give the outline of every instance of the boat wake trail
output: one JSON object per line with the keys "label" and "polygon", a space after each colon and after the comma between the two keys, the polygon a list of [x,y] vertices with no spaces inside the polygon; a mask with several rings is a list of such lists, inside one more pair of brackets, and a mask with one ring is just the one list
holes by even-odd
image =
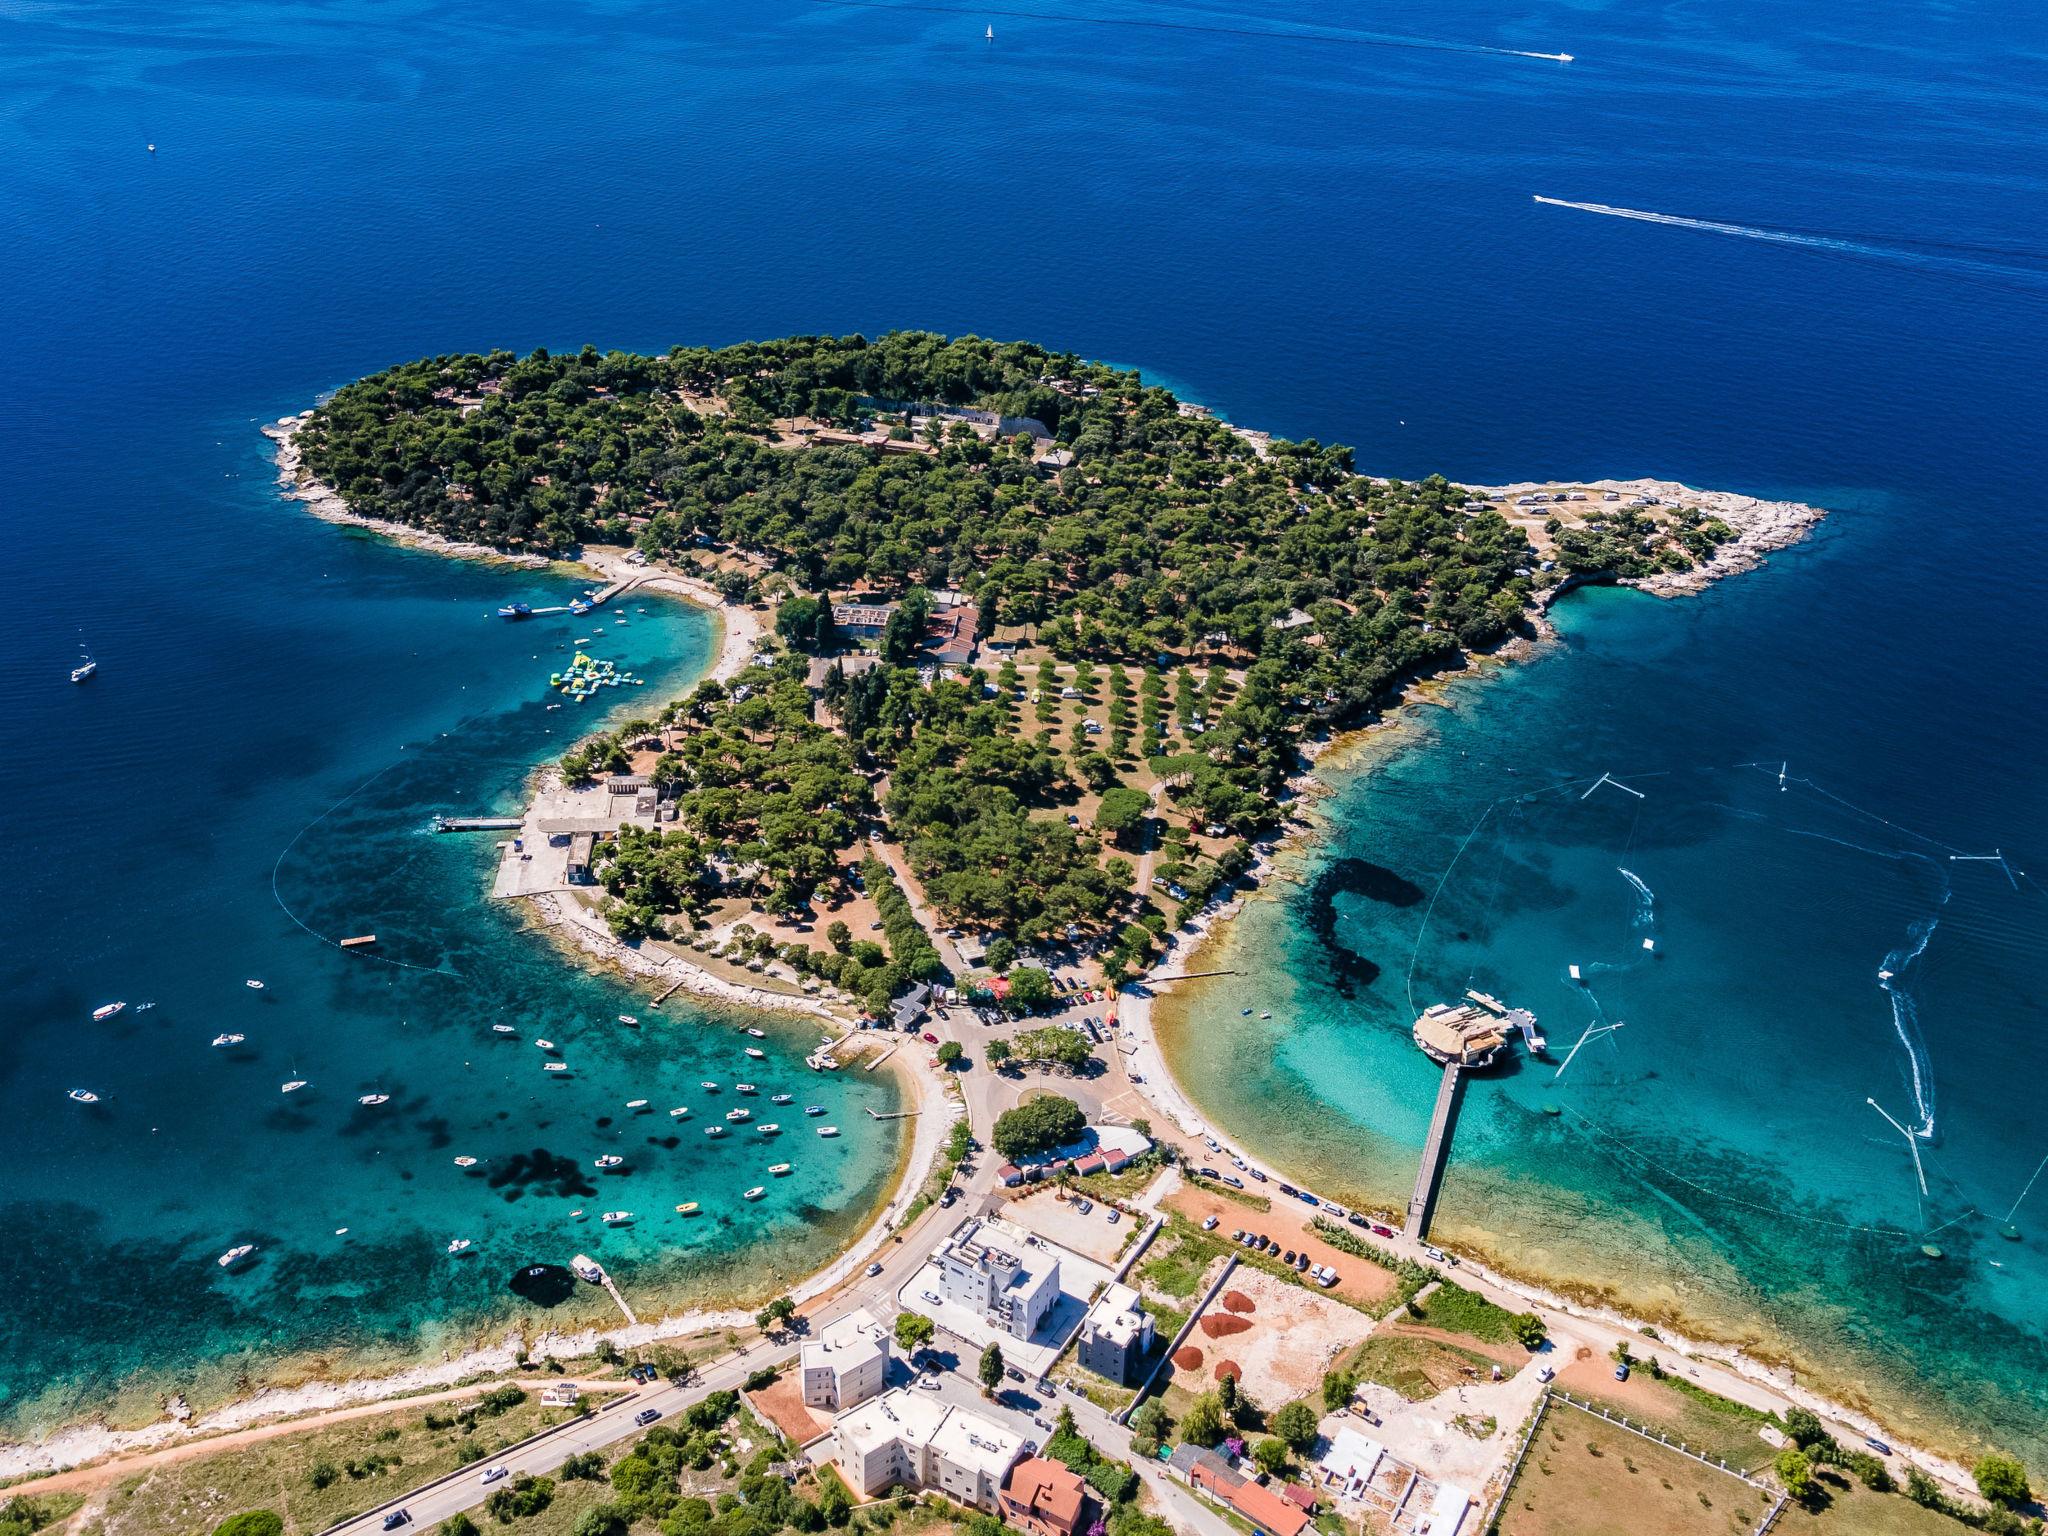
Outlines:
{"label": "boat wake trail", "polygon": [[1599,215],[1754,240],[1842,256],[1876,260],[1962,276],[1997,279],[2029,291],[2048,294],[2048,270],[2018,263],[2028,259],[2027,252],[2011,251],[2012,261],[1990,261],[1944,254],[1929,248],[1937,242],[1905,241],[1890,243],[1797,230],[1793,228],[1751,225],[1547,197],[1539,194],[1532,199],[1539,204]]}
{"label": "boat wake trail", "polygon": [[[1919,1008],[1903,974],[1918,961],[1939,924],[1938,914],[1909,926],[1907,943],[1887,953],[1879,975],[1879,984],[1889,997],[1894,1028],[1906,1053],[1909,1079],[1918,1122],[1914,1133],[1924,1140],[1932,1140],[1935,1134],[1935,1092],[1931,1068],[1931,1061],[1919,1027]],[[1944,890],[1941,900],[1945,905],[1949,893]]]}
{"label": "boat wake trail", "polygon": [[1617,867],[1617,872],[1627,880],[1637,893],[1638,899],[1636,908],[1631,920],[1631,928],[1639,932],[1647,932],[1654,929],[1654,893],[1640,877],[1626,868]]}

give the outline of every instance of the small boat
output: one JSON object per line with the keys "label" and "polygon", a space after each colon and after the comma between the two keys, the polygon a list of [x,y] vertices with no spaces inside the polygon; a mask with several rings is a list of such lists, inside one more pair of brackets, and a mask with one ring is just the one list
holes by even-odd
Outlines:
{"label": "small boat", "polygon": [[778,1163],[769,1167],[767,1171],[773,1176],[779,1177],[787,1175],[792,1172],[792,1165],[788,1163]]}
{"label": "small boat", "polygon": [[747,1047],[745,1053],[748,1057],[756,1060],[765,1059],[765,1052],[759,1048],[753,1047]]}
{"label": "small boat", "polygon": [[726,1133],[726,1126],[713,1124],[705,1127],[705,1134],[709,1137],[723,1137]]}
{"label": "small boat", "polygon": [[623,1165],[625,1160],[620,1154],[606,1154],[598,1157],[594,1162],[594,1166],[599,1169],[609,1169],[618,1167]]}
{"label": "small boat", "polygon": [[245,1036],[240,1033],[225,1033],[215,1036],[211,1042],[212,1047],[219,1048],[235,1046],[244,1042]]}
{"label": "small boat", "polygon": [[627,1101],[626,1106],[629,1110],[637,1111],[646,1108],[649,1101],[643,1098]]}
{"label": "small boat", "polygon": [[608,1225],[617,1225],[630,1221],[632,1212],[623,1210],[609,1211],[602,1213],[601,1220]]}
{"label": "small boat", "polygon": [[81,1089],[68,1090],[67,1097],[72,1101],[84,1104],[90,1104],[99,1102],[99,1095],[89,1090]]}
{"label": "small boat", "polygon": [[806,1106],[805,1115],[813,1117],[821,1116],[827,1112],[825,1106],[814,1106]]}
{"label": "small boat", "polygon": [[832,1125],[819,1127],[817,1134],[822,1138],[837,1138],[840,1134],[839,1127]]}
{"label": "small boat", "polygon": [[544,1065],[543,1070],[548,1073],[566,1073],[569,1069],[565,1063],[551,1062]]}
{"label": "small boat", "polygon": [[987,26],[985,33],[985,39],[991,42],[994,40],[994,36],[992,24]]}
{"label": "small boat", "polygon": [[725,1120],[730,1123],[743,1123],[751,1119],[751,1111],[743,1108],[736,1108],[726,1113]]}
{"label": "small boat", "polygon": [[687,1119],[692,1111],[686,1106],[678,1106],[670,1110],[669,1114],[672,1119]]}
{"label": "small boat", "polygon": [[570,1262],[570,1269],[578,1278],[592,1284],[601,1284],[604,1277],[601,1267],[586,1255],[578,1254]]}
{"label": "small boat", "polygon": [[135,1005],[137,1012],[148,1011],[157,1006],[153,1000]]}
{"label": "small boat", "polygon": [[445,1251],[452,1255],[460,1254],[472,1247],[471,1240],[461,1238],[450,1240]]}
{"label": "small boat", "polygon": [[83,645],[81,651],[82,661],[70,671],[70,681],[75,684],[80,684],[88,680],[96,674],[97,662]]}
{"label": "small boat", "polygon": [[265,983],[260,980],[251,978],[245,981],[245,986],[249,989],[259,991],[264,990]]}
{"label": "small boat", "polygon": [[467,1168],[475,1166],[478,1161],[474,1156],[462,1155],[453,1159],[454,1165],[460,1168]]}
{"label": "small boat", "polygon": [[778,1105],[785,1105],[793,1102],[793,1094],[785,1093],[781,1093],[771,1096],[771,1103]]}
{"label": "small boat", "polygon": [[744,1031],[749,1036],[756,1039],[765,1039],[765,1031],[758,1028],[750,1027]]}
{"label": "small boat", "polygon": [[515,602],[499,607],[496,612],[497,617],[508,620],[523,620],[530,617],[532,612],[530,605],[522,602]]}
{"label": "small boat", "polygon": [[93,1009],[91,1016],[94,1021],[103,1021],[117,1015],[128,1006],[124,1001],[118,1001]]}
{"label": "small boat", "polygon": [[764,1196],[766,1187],[756,1186],[744,1192],[743,1198],[750,1201],[758,1200]]}
{"label": "small boat", "polygon": [[635,1016],[628,1014],[622,1014],[617,1016],[620,1023],[628,1025],[638,1025],[639,1019]]}
{"label": "small boat", "polygon": [[547,1051],[552,1051],[556,1049],[554,1042],[546,1039],[538,1039],[534,1042],[538,1048]]}
{"label": "small boat", "polygon": [[739,1083],[735,1085],[737,1092],[744,1095],[756,1095],[759,1091],[757,1085],[749,1083]]}
{"label": "small boat", "polygon": [[700,1088],[712,1092],[718,1091],[720,1085],[715,1082],[709,1080],[700,1082]]}
{"label": "small boat", "polygon": [[223,1268],[229,1268],[248,1256],[255,1251],[255,1244],[243,1244],[231,1248],[218,1257],[217,1264]]}
{"label": "small boat", "polygon": [[1568,973],[1571,980],[1577,982],[1582,980],[1581,970],[1579,964],[1573,963],[1568,966]]}
{"label": "small boat", "polygon": [[294,1079],[281,1084],[281,1092],[288,1094],[301,1089],[308,1085],[307,1080]]}
{"label": "small boat", "polygon": [[699,1214],[701,1208],[698,1202],[684,1202],[675,1207],[676,1214],[687,1216],[693,1216]]}
{"label": "small boat", "polygon": [[388,1102],[389,1095],[378,1093],[374,1093],[359,1096],[357,1101],[360,1106],[376,1106]]}
{"label": "small boat", "polygon": [[1273,1017],[1270,1011],[1262,1011],[1259,1016],[1263,1020],[1269,1020]]}
{"label": "small boat", "polygon": [[780,1130],[779,1123],[763,1123],[758,1128],[761,1135],[766,1136],[773,1136],[779,1134]]}
{"label": "small boat", "polygon": [[1654,951],[1655,947],[1655,939],[1646,937],[1642,941],[1641,947],[1645,951]]}
{"label": "small boat", "polygon": [[492,1025],[493,1032],[510,1035],[516,1032],[513,1026],[502,1024]]}

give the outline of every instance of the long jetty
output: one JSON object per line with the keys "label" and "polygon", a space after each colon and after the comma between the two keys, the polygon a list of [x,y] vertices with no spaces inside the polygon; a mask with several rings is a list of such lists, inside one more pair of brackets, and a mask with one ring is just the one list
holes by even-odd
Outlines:
{"label": "long jetty", "polygon": [[435,817],[435,829],[440,832],[505,830],[515,830],[524,826],[520,817],[453,817],[444,815]]}
{"label": "long jetty", "polygon": [[1408,1204],[1405,1229],[1408,1236],[1418,1241],[1425,1240],[1439,1191],[1459,1102],[1463,1068],[1458,1062],[1450,1062],[1444,1067],[1431,1122],[1413,1192]]}

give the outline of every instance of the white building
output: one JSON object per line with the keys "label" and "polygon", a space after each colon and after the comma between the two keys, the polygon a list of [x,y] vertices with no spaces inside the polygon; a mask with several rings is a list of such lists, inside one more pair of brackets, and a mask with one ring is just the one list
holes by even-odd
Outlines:
{"label": "white building", "polygon": [[998,1508],[997,1497],[1011,1467],[1027,1452],[1027,1445],[1015,1431],[907,1388],[898,1388],[841,1415],[834,1428],[836,1459],[849,1484],[863,1497],[879,1496],[895,1486],[938,1490],[960,1502],[992,1512]]}
{"label": "white building", "polygon": [[1093,1302],[1083,1322],[1078,1341],[1078,1361],[1083,1367],[1120,1384],[1128,1384],[1131,1368],[1152,1344],[1154,1333],[1152,1319],[1144,1313],[1137,1291],[1125,1285],[1111,1282]]}
{"label": "white building", "polygon": [[860,1404],[884,1390],[890,1355],[888,1334],[869,1312],[861,1308],[831,1324],[819,1337],[801,1345],[800,1365],[803,1399],[806,1405],[838,1412]]}
{"label": "white building", "polygon": [[997,1217],[968,1224],[933,1252],[944,1298],[969,1310],[1018,1340],[1029,1340],[1059,1296],[1059,1261],[1023,1230]]}

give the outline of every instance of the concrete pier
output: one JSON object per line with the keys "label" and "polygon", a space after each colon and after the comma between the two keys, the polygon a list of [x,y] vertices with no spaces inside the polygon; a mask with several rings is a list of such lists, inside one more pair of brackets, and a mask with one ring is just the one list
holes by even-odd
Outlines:
{"label": "concrete pier", "polygon": [[1406,1235],[1419,1241],[1426,1239],[1448,1154],[1459,1102],[1463,1068],[1455,1061],[1444,1066],[1430,1128],[1424,1147],[1416,1181],[1407,1210]]}

